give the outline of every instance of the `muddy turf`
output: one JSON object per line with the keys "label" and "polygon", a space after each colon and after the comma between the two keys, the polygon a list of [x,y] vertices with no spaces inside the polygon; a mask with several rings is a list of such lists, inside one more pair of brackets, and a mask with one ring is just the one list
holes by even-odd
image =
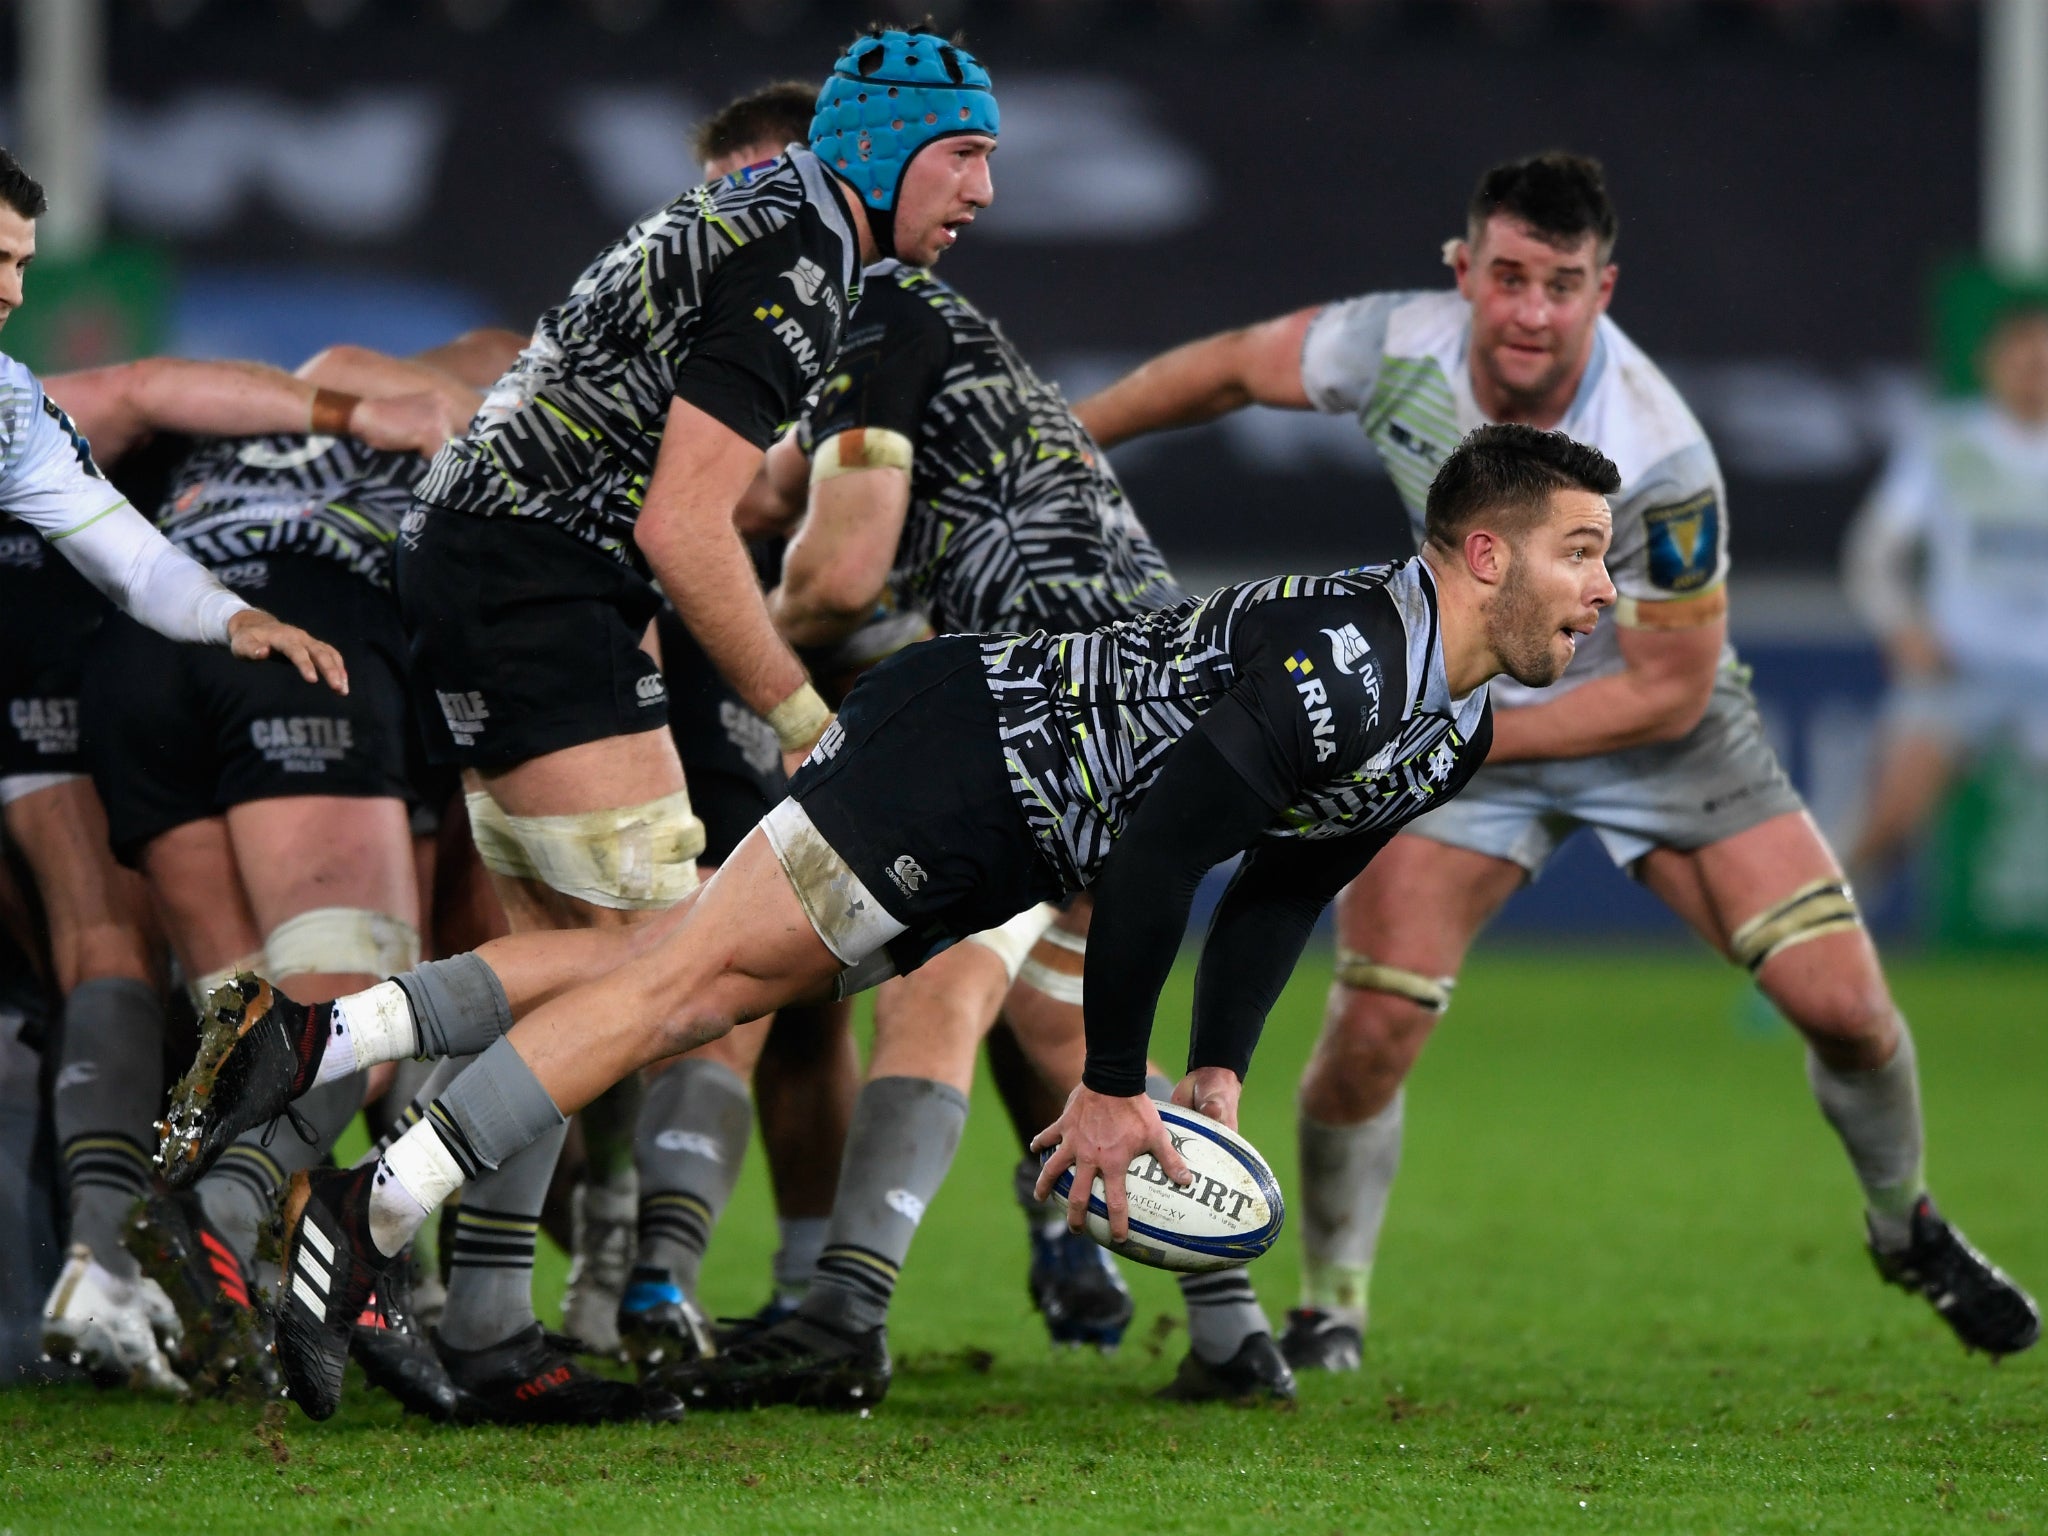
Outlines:
{"label": "muddy turf", "polygon": [[[1014,1147],[993,1096],[981,1089],[960,1158],[914,1249],[891,1328],[900,1368],[889,1399],[867,1419],[781,1410],[608,1431],[456,1430],[411,1423],[359,1385],[324,1427],[285,1406],[170,1405],[72,1387],[0,1394],[0,1532],[574,1531],[1028,1531],[2048,1531],[2048,1350],[1993,1366],[1964,1354],[1924,1304],[1879,1286],[1861,1249],[1851,1176],[1808,1098],[1796,1041],[1758,1016],[1735,975],[1687,955],[1540,957],[1497,952],[1474,964],[1409,1093],[1407,1161],[1390,1216],[1362,1373],[1306,1379],[1293,1411],[1171,1407],[1149,1400],[1185,1347],[1170,1282],[1130,1269],[1140,1314],[1117,1357],[1051,1356],[1024,1294],[1025,1239],[1008,1190]],[[1972,1239],[2037,1292],[2047,1291],[2048,963],[1926,961],[1894,967],[1924,1063],[1934,1190]],[[1291,1084],[1320,1014],[1326,969],[1308,964],[1274,1015],[1246,1101],[1245,1130],[1291,1178]],[[774,1234],[757,1150],[705,1270],[706,1307],[735,1314],[761,1301]],[[1254,1272],[1274,1320],[1294,1300],[1295,1248],[1289,1238]],[[540,1279],[547,1316],[564,1267],[550,1252]],[[1162,1017],[1185,1017],[1185,974]]]}

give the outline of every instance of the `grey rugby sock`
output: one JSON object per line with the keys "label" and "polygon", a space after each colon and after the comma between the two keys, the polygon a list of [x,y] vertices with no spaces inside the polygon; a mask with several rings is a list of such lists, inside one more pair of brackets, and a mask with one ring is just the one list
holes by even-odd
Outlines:
{"label": "grey rugby sock", "polygon": [[1865,1195],[1872,1240],[1880,1249],[1895,1251],[1910,1243],[1912,1210],[1926,1190],[1923,1169],[1924,1139],[1915,1051],[1911,1033],[1901,1017],[1899,1043],[1891,1059],[1876,1069],[1842,1071],[1829,1067],[1809,1048],[1807,1055],[1808,1079],[1823,1113],[1843,1143]]}
{"label": "grey rugby sock", "polygon": [[772,1261],[772,1276],[777,1298],[790,1306],[800,1302],[809,1291],[830,1230],[830,1217],[783,1217],[778,1220],[780,1242]]}
{"label": "grey rugby sock", "polygon": [[140,1269],[120,1241],[127,1216],[148,1188],[154,1122],[163,1094],[161,1063],[163,1011],[160,999],[148,983],[108,976],[81,981],[64,1001],[60,1061],[53,1092],[53,1122],[68,1185],[69,1241],[86,1245],[101,1265],[121,1278],[135,1278]]}
{"label": "grey rugby sock", "polygon": [[1272,1331],[1258,1302],[1245,1267],[1239,1267],[1199,1274],[1176,1275],[1187,1309],[1190,1341],[1194,1354],[1206,1364],[1221,1365],[1233,1357],[1247,1338]]}
{"label": "grey rugby sock", "polygon": [[746,1082],[726,1066],[708,1060],[684,1060],[656,1076],[648,1087],[633,1145],[639,1188],[637,1266],[667,1269],[687,1296],[696,1296],[701,1264],[713,1230],[738,1180],[752,1125],[752,1105]]}
{"label": "grey rugby sock", "polygon": [[287,1117],[246,1133],[228,1148],[195,1188],[208,1220],[218,1229],[247,1268],[254,1264],[262,1231],[274,1216],[281,1191],[292,1174],[319,1165],[360,1108],[367,1080],[363,1072],[313,1088],[292,1105],[307,1125],[313,1139],[303,1139]]}
{"label": "grey rugby sock", "polygon": [[894,1076],[869,1081],[858,1099],[847,1143],[827,1241],[799,1313],[849,1331],[863,1331],[885,1322],[893,1290],[918,1225],[949,1168],[964,1126],[969,1101],[952,1086],[918,1077]]}
{"label": "grey rugby sock", "polygon": [[534,1323],[532,1279],[540,1214],[568,1127],[565,1120],[490,1173],[466,1186],[455,1216],[447,1296],[437,1330],[439,1339],[455,1349],[476,1350],[494,1346]]}
{"label": "grey rugby sock", "polygon": [[469,1182],[497,1168],[567,1120],[508,1039],[502,1037],[485,1049],[430,1106],[426,1117]]}
{"label": "grey rugby sock", "polygon": [[1370,1277],[1392,1187],[1401,1162],[1405,1097],[1404,1088],[1379,1113],[1356,1125],[1328,1125],[1303,1114],[1298,1117],[1299,1185],[1304,1251],[1302,1306],[1333,1314],[1363,1332],[1367,1322]]}
{"label": "grey rugby sock", "polygon": [[508,999],[497,977],[477,955],[468,953],[426,963],[393,979],[405,993],[414,1017],[420,1057],[441,1057],[482,1053],[511,1028],[513,1021]]}

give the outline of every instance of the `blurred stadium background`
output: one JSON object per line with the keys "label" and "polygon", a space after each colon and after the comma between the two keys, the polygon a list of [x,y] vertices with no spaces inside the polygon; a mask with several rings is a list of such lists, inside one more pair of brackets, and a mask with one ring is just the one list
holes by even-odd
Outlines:
{"label": "blurred stadium background", "polygon": [[[53,192],[31,303],[8,330],[8,347],[45,371],[155,351],[293,362],[339,337],[403,352],[472,322],[525,326],[616,229],[693,181],[689,128],[727,96],[778,75],[807,75],[864,18],[933,12],[1002,63],[1005,129],[997,205],[945,269],[1076,397],[1143,355],[1195,333],[1352,292],[1442,282],[1438,252],[1481,165],[1559,144],[1605,159],[1623,215],[1617,317],[1676,378],[1710,429],[1728,473],[1736,564],[1734,625],[1780,743],[1825,826],[1840,831],[1858,810],[1882,672],[1836,580],[1842,533],[1887,449],[1935,385],[1966,383],[1984,252],[2024,279],[2048,254],[2048,48],[2036,0],[952,0],[51,0],[14,0],[5,134]],[[1398,550],[1406,538],[1390,486],[1349,421],[1256,411],[1118,455],[1139,509],[1192,585],[1276,567],[1330,568]],[[2001,756],[1961,788],[1931,855],[1868,901],[1887,936],[2030,945],[2048,937],[2048,794],[2030,767]],[[1675,934],[1676,926],[1582,839],[1500,930]]]}

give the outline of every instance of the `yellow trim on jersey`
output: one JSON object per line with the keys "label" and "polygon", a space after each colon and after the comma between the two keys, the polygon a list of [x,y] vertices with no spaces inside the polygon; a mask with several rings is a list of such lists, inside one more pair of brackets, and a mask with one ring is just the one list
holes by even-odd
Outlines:
{"label": "yellow trim on jersey", "polygon": [[90,527],[111,514],[130,504],[127,498],[123,497],[114,503],[81,523],[57,533],[45,534],[46,541],[52,543],[58,542]]}

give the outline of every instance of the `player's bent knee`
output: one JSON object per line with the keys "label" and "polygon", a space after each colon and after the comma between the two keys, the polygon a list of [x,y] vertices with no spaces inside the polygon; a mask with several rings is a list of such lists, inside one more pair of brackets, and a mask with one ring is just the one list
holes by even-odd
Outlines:
{"label": "player's bent knee", "polygon": [[1419,972],[1376,962],[1363,953],[1339,946],[1336,957],[1335,978],[1337,986],[1357,992],[1378,994],[1414,1005],[1434,1016],[1440,1015],[1448,1008],[1456,980],[1454,976],[1429,976]]}
{"label": "player's bent knee", "polygon": [[1847,883],[1833,878],[1812,881],[1738,926],[1730,936],[1730,956],[1756,975],[1767,961],[1790,949],[1836,933],[1855,931],[1863,926],[1861,916]]}
{"label": "player's bent knee", "polygon": [[474,841],[485,867],[502,876],[536,882],[589,905],[616,910],[661,910],[674,906],[696,888],[698,876],[695,862],[707,844],[703,824],[693,813],[686,789],[636,806],[552,816],[517,816],[505,811],[487,791],[476,790],[465,795]]}
{"label": "player's bent knee", "polygon": [[279,924],[265,937],[264,950],[271,976],[282,978],[298,975],[370,975],[389,978],[418,966],[421,950],[418,932],[411,924],[388,914],[362,908],[326,907],[304,912]]}

